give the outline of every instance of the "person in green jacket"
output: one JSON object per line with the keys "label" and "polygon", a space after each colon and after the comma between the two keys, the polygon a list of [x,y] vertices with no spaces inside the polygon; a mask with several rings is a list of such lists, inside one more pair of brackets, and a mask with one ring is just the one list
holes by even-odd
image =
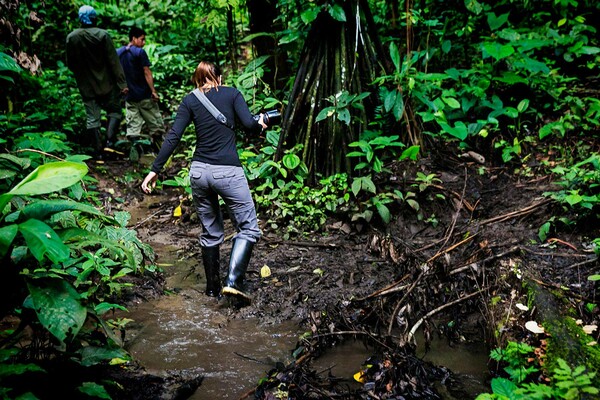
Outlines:
{"label": "person in green jacket", "polygon": [[[83,142],[89,144],[91,140],[98,156],[105,147],[113,147],[122,116],[122,96],[128,94],[128,89],[124,73],[112,40],[106,31],[96,27],[97,13],[91,6],[85,5],[79,8],[80,27],[69,34],[66,39],[66,49],[67,65],[74,75],[85,106],[87,117],[86,123],[87,137]],[[100,130],[102,109],[106,111],[108,119],[105,142],[104,147],[101,137]]]}

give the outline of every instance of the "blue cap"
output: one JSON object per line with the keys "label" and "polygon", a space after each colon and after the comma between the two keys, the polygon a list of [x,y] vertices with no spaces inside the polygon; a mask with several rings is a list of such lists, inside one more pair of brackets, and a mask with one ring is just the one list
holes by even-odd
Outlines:
{"label": "blue cap", "polygon": [[85,5],[79,8],[79,19],[82,24],[87,25],[92,25],[92,19],[95,19],[97,16],[97,14],[93,7],[92,7],[88,5]]}

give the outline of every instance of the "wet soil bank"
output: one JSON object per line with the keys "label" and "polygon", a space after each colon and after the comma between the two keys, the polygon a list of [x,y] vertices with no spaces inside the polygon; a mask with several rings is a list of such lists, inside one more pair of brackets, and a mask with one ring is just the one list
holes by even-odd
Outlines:
{"label": "wet soil bank", "polygon": [[[377,182],[416,193],[423,219],[408,207],[392,209],[394,217],[390,225],[364,224],[344,219],[329,221],[323,232],[285,240],[265,223],[262,227],[264,235],[254,252],[246,279],[254,302],[246,306],[225,302],[209,305],[203,293],[203,270],[199,263],[198,228],[191,204],[175,190],[166,190],[151,196],[143,196],[134,182],[125,186],[114,181],[115,172],[134,167],[125,162],[108,163],[96,172],[102,186],[113,188],[110,197],[126,199],[121,206],[136,215],[131,221],[141,239],[175,246],[178,267],[198,277],[195,289],[186,293],[199,298],[224,321],[256,321],[256,330],[294,323],[302,333],[288,350],[292,360],[273,361],[260,383],[241,394],[239,398],[353,399],[384,398],[431,399],[474,398],[483,388],[438,362],[424,359],[423,352],[441,341],[452,347],[480,344],[489,350],[510,340],[527,341],[536,346],[552,337],[525,329],[525,323],[540,317],[526,279],[552,290],[566,293],[555,312],[565,315],[576,315],[580,325],[598,324],[598,308],[590,309],[584,304],[597,304],[597,284],[585,278],[599,270],[598,260],[588,247],[589,239],[600,236],[593,226],[580,226],[570,231],[555,232],[550,240],[540,244],[537,229],[560,209],[541,194],[553,188],[551,176],[516,176],[506,170],[445,154],[413,164],[397,164],[389,182]],[[199,365],[194,370],[175,370],[154,375],[147,370],[144,378],[120,381],[132,391],[122,398],[186,398],[202,391],[208,366]],[[358,343],[369,350],[361,362],[345,357],[352,370],[363,372],[353,377],[335,375],[333,365],[318,364],[335,350]],[[162,289],[173,290],[169,285],[157,285],[154,278],[137,286],[149,289],[131,292],[131,304],[162,295]],[[416,173],[434,174],[441,179],[420,190]],[[259,272],[266,264],[272,275],[263,278]],[[175,207],[182,205],[183,215],[173,217]],[[232,242],[225,241],[221,254],[227,254]],[[497,372],[496,366],[489,364],[488,378]],[[147,216],[134,210],[147,207]],[[146,383],[153,377],[157,385]],[[231,364],[240,360],[232,357]]]}

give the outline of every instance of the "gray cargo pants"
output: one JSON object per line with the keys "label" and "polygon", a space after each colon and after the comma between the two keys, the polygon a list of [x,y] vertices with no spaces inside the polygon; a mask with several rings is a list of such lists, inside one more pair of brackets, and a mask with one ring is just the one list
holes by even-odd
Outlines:
{"label": "gray cargo pants", "polygon": [[194,203],[196,207],[198,216],[203,228],[200,238],[200,244],[204,247],[211,247],[221,244],[224,240],[224,231],[223,218],[219,204],[219,196],[224,200],[237,233],[234,238],[241,238],[256,244],[261,235],[257,219],[254,203],[252,199],[247,180],[241,167],[208,164],[203,162],[193,161],[191,166],[189,175]]}

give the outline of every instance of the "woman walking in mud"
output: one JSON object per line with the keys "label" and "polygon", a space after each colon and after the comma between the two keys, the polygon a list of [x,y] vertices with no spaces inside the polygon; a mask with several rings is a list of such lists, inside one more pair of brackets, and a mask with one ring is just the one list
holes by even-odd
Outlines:
{"label": "woman walking in mud", "polygon": [[[168,132],[160,150],[141,186],[144,193],[150,193],[155,186],[158,174],[177,146],[187,126],[193,121],[196,135],[196,145],[189,173],[194,203],[203,229],[199,239],[202,251],[202,258],[207,281],[206,292],[208,296],[217,297],[221,294],[251,299],[243,290],[243,281],[254,244],[258,241],[261,235],[257,220],[256,212],[247,181],[237,153],[234,126],[236,116],[247,132],[256,133],[267,127],[263,120],[263,115],[256,121],[251,113],[242,95],[236,88],[221,86],[221,72],[214,63],[202,61],[196,68],[192,80],[197,89],[185,96],[180,104],[173,126]],[[233,239],[233,244],[230,257],[228,275],[222,288],[219,273],[220,258],[219,247],[224,240],[224,230],[223,219],[219,204],[219,196],[225,203],[237,232]],[[218,111],[226,118],[217,121]]]}

